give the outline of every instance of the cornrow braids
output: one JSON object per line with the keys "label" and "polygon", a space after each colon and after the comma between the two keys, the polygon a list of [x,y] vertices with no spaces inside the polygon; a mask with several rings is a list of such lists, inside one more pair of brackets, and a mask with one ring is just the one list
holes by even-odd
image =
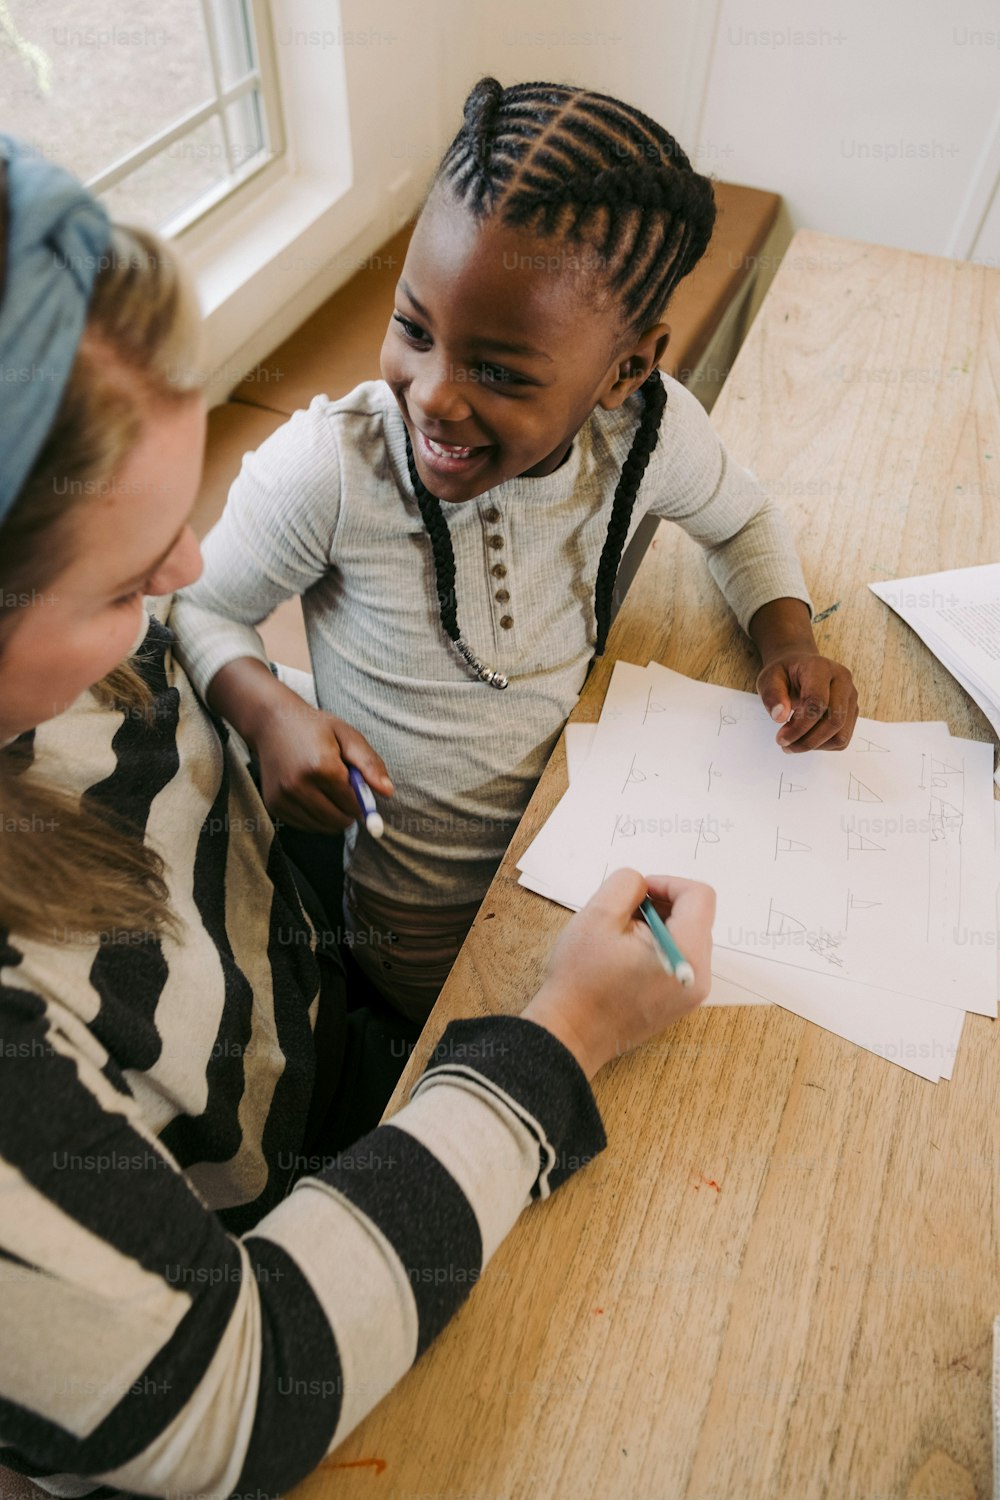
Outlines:
{"label": "cornrow braids", "polygon": [[[504,89],[495,78],[484,77],[465,99],[463,124],[443,158],[435,178],[479,220],[497,214],[502,222],[542,237],[559,237],[585,244],[594,252],[608,287],[621,306],[623,332],[640,331],[658,321],[679,281],[690,272],[707,248],[716,218],[711,181],[696,172],[678,142],[650,117],[613,97],[566,85],[535,82]],[[656,369],[641,385],[642,414],[616,489],[595,586],[596,656],[603,655],[610,626],[614,585],[638,489],[656,443],[667,395]],[[431,542],[442,628],[479,677],[497,687],[507,687],[507,678],[482,664],[462,639],[457,618],[455,559],[441,504],[420,481],[407,434],[407,460],[412,486]]]}
{"label": "cornrow braids", "polygon": [[456,198],[478,218],[498,213],[502,221],[545,237],[558,236],[588,245],[597,255],[609,286],[619,299],[627,328],[647,325],[660,317],[676,285],[694,267],[709,243],[716,216],[711,180],[695,171],[678,142],[649,116],[613,97],[570,86],[529,82],[505,89],[492,77],[478,81],[465,101],[463,125],[443,157],[435,181],[446,183]]}

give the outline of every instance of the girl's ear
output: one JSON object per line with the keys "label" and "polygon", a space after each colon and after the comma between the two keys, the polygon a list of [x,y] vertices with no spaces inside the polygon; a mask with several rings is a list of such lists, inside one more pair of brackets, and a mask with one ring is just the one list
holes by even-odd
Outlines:
{"label": "girl's ear", "polygon": [[617,374],[598,403],[605,410],[615,410],[642,385],[654,368],[658,366],[668,346],[671,331],[669,325],[660,323],[646,331],[623,353],[616,360]]}

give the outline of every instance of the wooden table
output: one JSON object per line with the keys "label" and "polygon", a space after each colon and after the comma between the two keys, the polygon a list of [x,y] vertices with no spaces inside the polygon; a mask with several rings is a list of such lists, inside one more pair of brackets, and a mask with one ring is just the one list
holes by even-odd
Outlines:
{"label": "wooden table", "polygon": [[[969,1016],[952,1082],[934,1086],[776,1007],[705,1009],[600,1075],[596,1091],[609,1136],[607,1152],[550,1200],[523,1215],[461,1313],[401,1384],[296,1494],[303,1500],[329,1496],[648,1500],[958,1500],[990,1494],[990,1322],[1000,1310],[1000,1039],[992,1022]],[[1000,371],[1000,271],[802,232],[796,236],[712,416],[732,454],[753,469],[791,516],[817,609],[840,605],[816,630],[823,649],[853,667],[864,714],[885,720],[945,717],[956,735],[990,739],[987,721],[907,627],[866,589],[867,581],[1000,558],[998,375]],[[693,676],[748,690],[754,683],[754,655],[721,602],[693,543],[665,525],[642,567],[574,718],[596,720],[614,658],[661,661]],[[516,886],[515,862],[565,787],[565,752],[559,743],[424,1034],[429,1043],[455,1015],[517,1011],[537,985],[551,940],[567,913]],[[391,1109],[399,1106],[425,1052],[407,1070]]]}

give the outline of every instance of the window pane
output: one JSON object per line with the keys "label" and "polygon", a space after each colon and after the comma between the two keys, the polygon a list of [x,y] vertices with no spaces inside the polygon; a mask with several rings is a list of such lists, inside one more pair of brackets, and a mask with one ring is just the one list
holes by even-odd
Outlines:
{"label": "window pane", "polygon": [[234,171],[239,173],[253,161],[265,148],[267,143],[263,125],[263,111],[259,94],[256,90],[242,97],[226,109],[226,119],[229,132]]}
{"label": "window pane", "polygon": [[105,192],[102,198],[113,218],[157,229],[176,215],[192,207],[200,197],[225,182],[228,176],[227,160],[220,119],[214,117],[131,173],[123,182]]}
{"label": "window pane", "polygon": [[[170,4],[150,5],[147,0],[7,0],[7,10],[15,29],[14,43],[0,31],[0,128],[29,139],[86,180],[190,111],[214,98],[210,58],[200,0],[170,0]],[[190,200],[198,191],[186,183],[173,186]]]}
{"label": "window pane", "polygon": [[219,62],[221,81],[224,88],[230,87],[254,67],[255,50],[245,6],[240,0],[209,0],[208,7],[213,25]]}

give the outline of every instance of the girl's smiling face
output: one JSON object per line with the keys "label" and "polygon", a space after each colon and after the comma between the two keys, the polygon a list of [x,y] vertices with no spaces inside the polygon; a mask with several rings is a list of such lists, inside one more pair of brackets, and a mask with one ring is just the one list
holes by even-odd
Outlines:
{"label": "girl's smiling face", "polygon": [[552,473],[568,456],[574,436],[595,407],[617,408],[641,383],[667,345],[665,324],[624,342],[618,308],[607,291],[593,251],[555,238],[542,239],[502,224],[495,216],[479,222],[441,186],[434,190],[414,230],[397,290],[396,305],[381,352],[381,373],[394,394],[410,436],[417,470],[426,488],[444,502],[465,502],[518,475],[540,476]]}

